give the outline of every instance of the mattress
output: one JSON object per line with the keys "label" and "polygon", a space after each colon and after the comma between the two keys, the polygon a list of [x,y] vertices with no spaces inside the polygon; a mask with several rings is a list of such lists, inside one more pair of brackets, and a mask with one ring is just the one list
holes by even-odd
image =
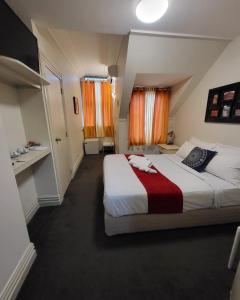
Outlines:
{"label": "mattress", "polygon": [[147,231],[160,230],[174,229],[179,228],[183,228],[221,224],[231,223],[240,221],[240,206],[232,206],[228,207],[216,208],[202,209],[194,210],[183,213],[171,214],[140,214],[130,215],[119,217],[113,217],[109,215],[105,212],[104,220],[105,226],[105,232],[108,236],[112,236],[118,234],[130,233]]}
{"label": "mattress", "polygon": [[[152,161],[154,166],[165,176],[177,185],[181,190],[183,194],[183,212],[200,209],[231,206],[236,205],[240,205],[240,188],[213,175],[206,172],[200,173],[181,163],[181,158],[176,155],[160,154],[162,155],[145,155]],[[104,160],[104,205],[106,213],[113,217],[119,217],[128,215],[143,214],[148,213],[148,199],[146,190],[132,169],[124,155],[121,154],[107,155]]]}

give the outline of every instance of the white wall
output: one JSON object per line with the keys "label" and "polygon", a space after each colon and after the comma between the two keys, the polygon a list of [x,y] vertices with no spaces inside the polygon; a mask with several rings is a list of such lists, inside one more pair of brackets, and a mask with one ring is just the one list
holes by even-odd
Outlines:
{"label": "white wall", "polygon": [[1,193],[0,198],[0,237],[1,241],[0,250],[0,294],[9,279],[27,247],[30,243],[25,222],[23,211],[16,184],[15,178],[8,153],[7,141],[3,129],[2,119],[0,116],[0,163],[1,167],[0,178],[0,189]]}
{"label": "white wall", "polygon": [[121,153],[127,153],[128,149],[128,126],[129,122],[128,118],[126,119],[119,119],[119,129],[118,127],[119,133],[119,147],[118,152]]}
{"label": "white wall", "polygon": [[240,146],[240,139],[239,135],[240,125],[232,124],[225,124],[205,123],[204,121],[209,89],[221,86],[240,81],[240,37],[238,37],[228,45],[224,51],[217,60],[184,103],[177,112],[174,118],[174,128],[176,135],[176,142],[180,145],[187,139],[192,136],[194,136],[208,141],[225,143],[232,145]]}
{"label": "white wall", "polygon": [[103,34],[91,32],[84,32],[71,30],[67,30],[52,28],[48,28],[49,32],[58,45],[59,47],[74,67],[79,77],[86,75],[97,75],[108,76],[108,66],[111,65],[116,64],[119,59],[119,52],[121,48],[123,37],[122,35],[107,34]]}
{"label": "white wall", "polygon": [[7,133],[7,143],[9,147],[9,151],[15,151],[18,147],[25,146],[27,142],[22,119],[21,111],[19,103],[19,96],[16,88],[11,87],[11,86],[0,83],[0,111],[2,118],[4,129]]}
{"label": "white wall", "polygon": [[[83,142],[84,138],[83,134],[82,115],[82,107],[80,87],[80,81],[78,76],[76,75],[65,74],[63,77],[63,82],[64,96],[65,104],[66,118],[70,144],[71,156],[72,166],[71,164],[72,173],[75,173],[84,154],[83,149]],[[73,101],[73,95],[79,99],[79,115],[74,114]]]}
{"label": "white wall", "polygon": [[[127,43],[124,68],[124,76],[121,83],[121,104],[119,118],[127,120],[129,112],[129,104],[133,87],[135,82],[136,74],[154,75],[163,74],[168,74],[168,76],[180,76],[188,79],[180,83],[173,88],[171,97],[169,127],[171,130],[173,127],[173,115],[195,87],[229,42],[225,40],[194,38],[179,37],[175,36],[170,37],[153,34],[152,35],[141,33],[130,33]],[[121,126],[121,134],[117,127],[117,149],[126,149],[126,141],[128,138],[128,132],[124,123],[119,123],[119,127]],[[120,143],[125,143],[121,148]]]}
{"label": "white wall", "polygon": [[114,131],[115,145],[115,149],[117,153],[123,150],[120,149],[121,145],[122,147],[119,137],[119,116],[123,91],[123,81],[125,73],[125,68],[127,55],[128,45],[128,36],[125,36],[122,40],[121,47],[120,45],[120,50],[117,62],[118,72],[118,76],[116,79],[116,89],[115,87],[116,96],[114,104]]}
{"label": "white wall", "polygon": [[64,100],[68,133],[69,137],[70,153],[70,157],[72,173],[74,174],[83,155],[83,143],[82,120],[82,106],[80,102],[80,111],[79,115],[74,115],[73,104],[73,98],[74,96],[81,100],[80,85],[80,79],[74,67],[69,60],[64,54],[56,43],[47,29],[39,27],[33,26],[34,30],[34,34],[37,36],[40,51],[54,67],[63,77],[63,84]]}
{"label": "white wall", "polygon": [[33,175],[31,168],[29,168],[22,172],[16,176],[16,180],[18,188],[19,195],[22,203],[24,213],[26,220],[27,224],[29,222],[31,218],[39,207],[38,198],[36,187]]}
{"label": "white wall", "polygon": [[89,32],[85,32],[70,30],[65,30],[53,28],[49,28],[49,31],[52,37],[62,51],[74,67],[79,77],[83,77],[85,75],[97,75],[108,76],[108,66],[117,64],[118,68],[118,76],[115,81],[116,91],[116,98],[114,104],[113,119],[114,117],[114,130],[116,151],[118,152],[118,121],[121,98],[122,94],[123,78],[125,71],[125,66],[128,43],[128,36],[109,34],[104,34]]}
{"label": "white wall", "polygon": [[78,31],[70,31],[53,28],[45,28],[34,25],[34,32],[38,39],[40,51],[46,56],[59,72],[63,74],[63,83],[67,122],[71,154],[73,174],[76,169],[80,158],[83,154],[82,147],[83,140],[82,123],[82,105],[80,102],[80,114],[76,116],[73,112],[72,97],[77,96],[81,101],[80,82],[80,77],[87,75],[108,75],[108,66],[114,64],[118,64],[121,76],[117,79],[117,86],[116,91],[117,97],[114,110],[114,118],[116,127],[119,111],[120,100],[122,91],[121,84],[125,62],[124,52],[127,45],[126,38],[120,35],[116,35],[92,33],[86,33]]}
{"label": "white wall", "polygon": [[[22,115],[20,96],[18,89],[4,84],[0,83],[0,112],[2,116],[2,122],[4,131],[6,134],[8,152],[16,151],[17,148],[25,146],[27,142],[23,120]],[[39,207],[36,190],[35,183],[32,176],[31,170],[26,170],[25,172],[18,175],[17,178],[17,183],[19,191],[20,197],[23,207],[24,213],[27,219],[31,216],[34,211]],[[32,138],[35,140],[36,136]],[[36,124],[35,122],[33,126]]]}
{"label": "white wall", "polygon": [[212,39],[187,38],[181,37],[169,37],[156,35],[138,34],[130,33],[129,40],[124,82],[123,85],[124,92],[121,106],[120,117],[125,119],[128,113],[130,99],[135,79],[137,73],[152,74],[171,74],[175,75],[179,74],[191,77],[193,78],[176,102],[174,102],[174,106],[170,105],[172,115],[185,100],[217,58],[227,45],[229,41]]}

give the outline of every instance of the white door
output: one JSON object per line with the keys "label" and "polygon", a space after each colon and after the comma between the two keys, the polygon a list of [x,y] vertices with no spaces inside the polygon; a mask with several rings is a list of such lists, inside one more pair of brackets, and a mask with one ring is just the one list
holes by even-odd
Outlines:
{"label": "white door", "polygon": [[61,197],[65,193],[71,179],[71,174],[69,153],[69,149],[66,124],[64,112],[61,84],[61,81],[59,77],[45,65],[44,71],[46,79],[51,83],[47,88],[47,103],[49,119],[50,123],[51,135],[56,165],[57,176],[59,181]]}

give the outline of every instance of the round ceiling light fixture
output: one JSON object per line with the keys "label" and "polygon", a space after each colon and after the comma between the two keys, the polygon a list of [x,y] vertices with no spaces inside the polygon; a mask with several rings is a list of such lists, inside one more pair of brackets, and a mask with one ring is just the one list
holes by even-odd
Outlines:
{"label": "round ceiling light fixture", "polygon": [[136,15],[139,20],[145,23],[151,23],[155,22],[161,18],[166,12],[168,8],[168,0],[141,0],[138,4],[136,8]]}

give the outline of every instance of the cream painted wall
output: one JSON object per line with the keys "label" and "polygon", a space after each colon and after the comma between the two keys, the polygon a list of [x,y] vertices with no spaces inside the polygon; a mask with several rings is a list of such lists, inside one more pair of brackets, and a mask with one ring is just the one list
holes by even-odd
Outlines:
{"label": "cream painted wall", "polygon": [[49,31],[52,37],[65,56],[74,68],[79,77],[83,77],[85,75],[97,75],[108,76],[108,66],[117,64],[118,68],[118,76],[115,81],[116,90],[116,97],[114,103],[114,116],[113,114],[114,124],[115,146],[117,153],[119,148],[118,135],[118,124],[119,112],[122,94],[123,82],[123,78],[125,71],[125,67],[128,44],[128,36],[109,34],[103,34],[70,30],[65,30],[53,28],[48,28]]}
{"label": "cream painted wall", "polygon": [[189,78],[171,87],[171,92],[170,107],[170,111],[172,111],[172,108],[178,103],[179,99],[187,88],[190,83],[192,79],[192,77]]}
{"label": "cream painted wall", "polygon": [[[137,73],[138,74],[165,74],[176,76],[177,74],[186,75],[189,79],[173,87],[172,91],[170,107],[169,129],[173,128],[173,121],[174,112],[178,109],[208,70],[229,42],[225,40],[178,37],[174,36],[170,37],[152,34],[152,35],[141,33],[143,34],[130,33],[128,40],[124,75],[121,88],[122,93],[119,117],[123,120],[127,120],[131,95]],[[125,122],[119,123],[119,131],[117,144],[119,144],[118,148],[120,153],[126,151],[126,145],[125,141],[129,138]],[[119,145],[123,142],[123,146]]]}
{"label": "cream painted wall", "polygon": [[[83,138],[81,120],[82,112],[77,116],[73,114],[72,101],[72,96],[77,96],[81,101],[80,85],[79,78],[85,75],[108,75],[108,66],[114,64],[118,64],[119,76],[116,81],[116,99],[114,107],[114,122],[116,135],[118,135],[118,120],[120,103],[122,92],[122,82],[124,73],[128,40],[128,36],[92,33],[86,33],[78,31],[69,31],[52,28],[45,28],[34,25],[34,31],[38,39],[40,50],[63,75],[63,83],[66,108],[66,113],[72,160],[72,167],[74,171],[77,167],[78,157],[82,155],[82,146]],[[82,105],[80,102],[80,107],[82,110]]]}
{"label": "cream painted wall", "polygon": [[240,139],[239,135],[240,125],[228,124],[205,123],[204,121],[208,94],[209,89],[220,86],[240,81],[240,37],[238,37],[229,44],[194,90],[177,112],[174,118],[174,128],[176,135],[176,143],[180,145],[191,136],[195,136],[201,139],[212,142],[218,142],[238,146],[240,146]]}
{"label": "cream painted wall", "polygon": [[127,153],[128,151],[128,129],[129,119],[127,118],[125,119],[119,119],[119,147],[118,152],[121,153]]}
{"label": "cream painted wall", "polygon": [[25,146],[27,142],[22,119],[20,106],[19,101],[19,96],[16,88],[11,87],[11,86],[0,83],[0,112],[2,116],[2,120],[5,132],[7,132],[7,143],[10,151],[15,151],[18,147]]}
{"label": "cream painted wall", "polygon": [[[25,146],[27,142],[23,120],[21,107],[20,94],[16,88],[0,83],[0,113],[2,116],[3,129],[6,134],[8,152],[16,151],[17,148]],[[37,198],[37,194],[34,179],[33,181],[31,170],[27,170],[17,176],[17,183],[19,191],[20,197],[22,203],[25,216],[28,217],[32,212],[36,210],[39,206]]]}
{"label": "cream painted wall", "polygon": [[128,112],[130,99],[135,79],[137,73],[152,74],[180,74],[193,77],[186,89],[182,90],[181,95],[171,108],[171,115],[175,112],[186,99],[220,54],[229,42],[225,40],[208,39],[177,37],[171,37],[155,35],[141,34],[130,33],[123,86],[124,91],[122,101],[120,115],[121,118],[126,118]]}
{"label": "cream painted wall", "polygon": [[[83,142],[84,138],[83,136],[82,113],[82,107],[80,87],[80,81],[78,76],[76,75],[65,74],[63,77],[63,84],[65,104],[66,118],[69,137],[71,153],[72,167],[72,172],[74,175],[84,154],[83,149]],[[73,96],[76,96],[79,100],[79,115],[74,114],[73,103]]]}
{"label": "cream painted wall", "polygon": [[123,151],[119,148],[122,147],[121,142],[119,136],[119,129],[120,125],[119,116],[123,91],[123,80],[125,73],[125,69],[126,61],[128,46],[128,36],[126,36],[122,38],[119,54],[117,62],[118,70],[118,76],[116,79],[116,89],[115,87],[116,96],[114,104],[114,129],[115,147],[116,153],[121,152],[119,151]]}
{"label": "cream painted wall", "polygon": [[0,189],[1,193],[0,200],[0,235],[1,239],[0,260],[0,297],[3,289],[16,267],[29,244],[30,243],[25,222],[25,220],[18,192],[16,183],[11,164],[10,158],[8,152],[7,142],[3,127],[2,119],[0,115],[0,163],[1,167],[0,178]]}
{"label": "cream painted wall", "polygon": [[[69,137],[70,153],[69,153],[71,164],[72,173],[74,174],[83,155],[83,143],[82,120],[82,107],[81,102],[80,83],[80,79],[76,71],[74,66],[69,59],[61,50],[54,40],[49,32],[46,28],[36,27],[38,26],[33,25],[34,33],[38,39],[39,47],[40,51],[43,55],[54,67],[62,76],[63,80],[63,86],[64,100],[68,133]],[[73,96],[77,97],[80,101],[80,111],[79,115],[74,115],[73,104]]]}
{"label": "cream painted wall", "polygon": [[119,57],[119,52],[121,49],[122,41],[124,36],[120,35],[108,34],[104,34],[89,32],[84,32],[71,30],[67,30],[52,28],[48,29],[53,38],[65,55],[69,61],[73,65],[75,69],[77,74],[81,77],[85,75],[97,75],[108,76],[108,66],[118,63]]}
{"label": "cream painted wall", "polygon": [[38,197],[35,182],[31,168],[29,168],[22,172],[16,176],[16,180],[18,188],[19,195],[22,203],[24,213],[26,220],[27,224],[29,222],[31,217],[33,216],[33,212],[37,212],[35,211],[39,208]]}

